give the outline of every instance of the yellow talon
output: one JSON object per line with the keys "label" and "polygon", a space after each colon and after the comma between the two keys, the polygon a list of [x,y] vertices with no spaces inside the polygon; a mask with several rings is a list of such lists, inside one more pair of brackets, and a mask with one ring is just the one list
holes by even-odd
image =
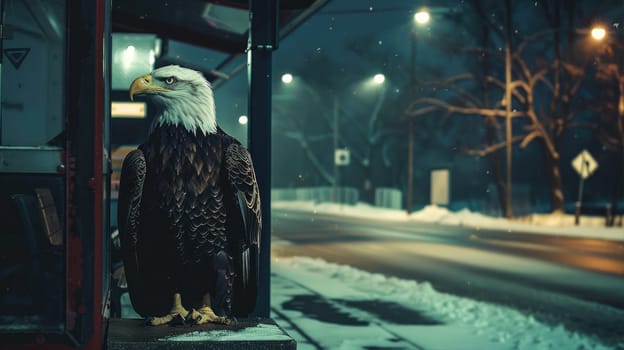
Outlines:
{"label": "yellow talon", "polygon": [[156,326],[170,323],[179,315],[182,319],[186,319],[190,313],[183,306],[181,300],[181,295],[175,292],[174,297],[173,305],[171,311],[167,315],[160,317],[154,317],[148,320],[148,325]]}
{"label": "yellow talon", "polygon": [[212,323],[228,325],[228,326],[233,324],[232,320],[228,319],[228,318],[216,315],[214,311],[212,310],[210,302],[210,295],[206,294],[203,299],[202,303],[202,307],[198,310],[193,309],[189,314],[189,318],[193,323],[198,324]]}
{"label": "yellow talon", "polygon": [[208,306],[204,306],[198,310],[193,309],[190,314],[190,319],[196,324],[215,323],[217,324],[232,325],[232,321],[224,317],[216,315],[212,309]]}

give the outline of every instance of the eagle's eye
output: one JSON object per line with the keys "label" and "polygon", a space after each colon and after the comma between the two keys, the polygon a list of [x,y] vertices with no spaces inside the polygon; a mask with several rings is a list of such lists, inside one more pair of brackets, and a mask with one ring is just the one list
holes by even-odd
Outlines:
{"label": "eagle's eye", "polygon": [[165,83],[169,85],[171,85],[175,83],[177,81],[175,77],[169,77],[165,79]]}

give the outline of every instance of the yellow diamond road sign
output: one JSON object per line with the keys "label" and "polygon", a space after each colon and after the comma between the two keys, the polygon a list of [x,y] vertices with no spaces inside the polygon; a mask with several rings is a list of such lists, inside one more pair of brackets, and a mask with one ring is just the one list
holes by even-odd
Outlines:
{"label": "yellow diamond road sign", "polygon": [[592,156],[587,150],[583,150],[579,155],[572,160],[572,165],[581,177],[581,178],[585,179],[592,175],[594,171],[598,168],[598,164]]}

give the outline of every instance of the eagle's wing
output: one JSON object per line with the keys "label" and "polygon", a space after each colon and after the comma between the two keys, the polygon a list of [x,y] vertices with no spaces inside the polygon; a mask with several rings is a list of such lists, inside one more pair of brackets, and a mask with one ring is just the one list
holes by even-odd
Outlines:
{"label": "eagle's wing", "polygon": [[243,146],[235,142],[227,147],[225,154],[225,163],[229,181],[238,192],[239,204],[241,208],[245,229],[241,238],[242,245],[240,251],[240,262],[242,285],[243,290],[241,303],[244,310],[251,312],[255,306],[255,300],[257,292],[260,237],[262,221],[259,191],[250,154]]}
{"label": "eagle's wing", "polygon": [[124,160],[121,173],[118,202],[118,226],[125,272],[129,288],[140,286],[139,275],[139,266],[137,256],[137,245],[143,188],[146,172],[146,163],[144,155],[142,151],[138,149],[129,153]]}

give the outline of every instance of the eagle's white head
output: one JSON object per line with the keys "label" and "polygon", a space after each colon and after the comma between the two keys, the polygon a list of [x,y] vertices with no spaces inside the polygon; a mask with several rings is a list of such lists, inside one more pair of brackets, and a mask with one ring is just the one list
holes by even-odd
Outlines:
{"label": "eagle's white head", "polygon": [[200,72],[175,65],[170,65],[156,69],[150,74],[136,78],[131,85],[129,90],[131,101],[135,95],[147,94],[154,103],[157,109],[157,116],[154,122],[155,126],[166,124],[175,125],[181,125],[189,131],[194,133],[199,130],[206,134],[215,133],[217,129],[213,92],[209,83]]}

